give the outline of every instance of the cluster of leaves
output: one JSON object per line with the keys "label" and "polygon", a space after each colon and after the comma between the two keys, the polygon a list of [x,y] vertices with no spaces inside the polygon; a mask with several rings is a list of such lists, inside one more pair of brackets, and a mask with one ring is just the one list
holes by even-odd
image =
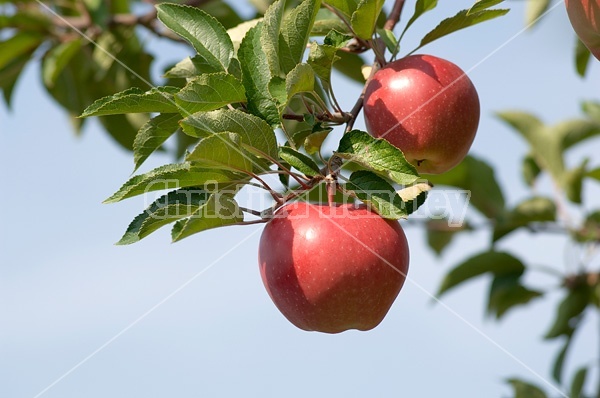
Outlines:
{"label": "cluster of leaves", "polygon": [[[357,199],[368,204],[383,217],[391,219],[405,218],[423,203],[427,189],[415,189],[412,197],[398,193],[397,188],[411,186],[420,178],[416,169],[406,161],[401,151],[384,140],[374,139],[365,132],[350,129],[358,112],[345,112],[338,106],[331,82],[332,68],[344,55],[379,48],[376,56],[381,64],[386,62],[377,43],[388,42],[393,58],[397,53],[399,40],[389,28],[384,34],[383,0],[331,1],[307,0],[290,9],[282,0],[273,3],[261,18],[248,21],[228,30],[213,16],[195,7],[164,3],[157,6],[157,17],[164,25],[191,45],[197,54],[180,62],[166,72],[167,78],[184,80],[181,86],[161,86],[146,91],[134,88],[97,100],[82,113],[83,117],[138,113],[155,115],[141,127],[132,145],[136,169],[177,130],[199,141],[185,156],[183,162],[164,166],[130,179],[106,202],[115,202],[152,191],[172,189],[153,203],[130,224],[120,244],[136,242],[162,226],[173,223],[172,238],[176,241],[210,228],[268,221],[274,210],[288,201],[303,196],[312,200],[314,192],[323,193],[322,184],[338,189],[339,197]],[[506,10],[488,9],[501,1],[485,0],[443,22],[422,39],[421,46],[455,31],[504,14]],[[273,206],[264,210],[248,209],[238,204],[235,197],[247,185],[263,187],[274,199]],[[348,126],[335,151],[325,162],[320,150],[322,143],[334,127],[343,124]],[[437,1],[419,0],[407,28],[425,12],[435,8]],[[283,193],[273,190],[268,181],[271,174],[278,174]],[[283,146],[277,142],[276,131],[280,131],[285,138]],[[348,164],[354,164],[351,174],[339,171]],[[323,39],[311,41],[306,62],[305,53],[311,37]]]}
{"label": "cluster of leaves", "polygon": [[[471,219],[485,218],[484,227],[492,229],[490,248],[466,260],[449,271],[445,277],[439,291],[441,295],[465,282],[484,275],[491,276],[486,313],[500,320],[508,311],[550,292],[526,286],[522,277],[529,267],[514,255],[498,249],[498,242],[518,230],[524,229],[533,233],[562,232],[569,236],[573,243],[595,249],[600,245],[600,209],[587,209],[581,201],[585,181],[600,182],[600,165],[590,166],[589,158],[569,169],[564,158],[574,147],[600,135],[600,104],[588,101],[582,104],[584,117],[562,122],[552,126],[547,125],[533,115],[515,111],[498,113],[498,117],[520,135],[529,145],[530,151],[522,160],[522,175],[524,182],[531,190],[531,195],[513,207],[506,206],[504,195],[491,167],[481,160],[469,157],[458,167],[443,175],[429,178],[434,184],[458,187],[471,192]],[[563,274],[557,269],[552,268],[559,279],[558,287],[565,292],[552,324],[543,338],[563,340],[563,344],[554,362],[552,374],[557,383],[563,383],[563,366],[573,339],[586,314],[600,307],[600,273],[582,263],[577,274]],[[449,227],[446,220],[430,220],[427,225],[428,243],[439,254],[457,235],[475,229],[476,221],[467,221],[459,227]],[[510,379],[517,397],[546,396],[540,388],[516,379]],[[571,388],[572,396],[580,397],[589,368],[583,366],[574,375]],[[540,177],[546,175],[556,189],[553,197],[541,196],[536,188]],[[581,220],[577,221],[567,214],[567,209],[577,209]]]}
{"label": "cluster of leaves", "polygon": [[[154,57],[144,44],[136,27],[141,25],[160,34],[155,25],[155,10],[151,9],[146,14],[138,15],[132,13],[132,8],[141,9],[140,1],[122,0],[103,1],[95,0],[84,0],[46,1],[24,0],[10,1],[0,0],[0,87],[5,103],[10,106],[18,80],[27,65],[41,58],[41,80],[46,91],[68,114],[77,133],[81,132],[85,119],[78,118],[88,105],[96,99],[134,87],[145,87],[152,85],[151,68]],[[122,147],[131,150],[138,130],[149,120],[149,115],[144,113],[116,115],[98,118],[106,132]],[[222,24],[229,27],[237,25],[243,21],[226,2],[212,0],[196,2],[200,8],[220,18]],[[191,141],[186,135],[178,133],[180,153]]]}

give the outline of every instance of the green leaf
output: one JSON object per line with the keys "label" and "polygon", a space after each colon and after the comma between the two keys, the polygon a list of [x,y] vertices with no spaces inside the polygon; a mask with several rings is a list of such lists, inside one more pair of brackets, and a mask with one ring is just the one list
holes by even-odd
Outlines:
{"label": "green leaf", "polygon": [[308,156],[289,147],[279,147],[279,157],[294,168],[307,176],[312,176],[319,175],[320,171],[318,165]]}
{"label": "green leaf", "polygon": [[260,42],[261,33],[263,25],[259,23],[255,27],[250,29],[242,42],[238,51],[238,55],[241,65],[243,77],[243,84],[246,91],[248,103],[248,110],[255,115],[260,117],[273,126],[280,124],[280,117],[278,107],[269,90],[269,84],[271,80],[271,76],[267,59]]}
{"label": "green leaf", "polygon": [[47,87],[52,87],[54,86],[59,75],[76,53],[80,50],[82,45],[81,40],[77,39],[62,43],[50,49],[43,59],[42,68],[42,75],[44,83]]}
{"label": "green leaf", "polygon": [[374,32],[378,18],[384,4],[385,0],[361,0],[356,9],[353,13],[351,19],[351,25],[356,36],[364,40],[370,40]]}
{"label": "green leaf", "polygon": [[364,59],[360,55],[341,51],[336,54],[339,58],[339,62],[335,62],[333,66],[338,71],[347,77],[362,85],[365,83],[365,78],[362,72],[362,68],[365,64]]}
{"label": "green leaf", "polygon": [[428,11],[433,10],[437,5],[437,0],[417,0],[415,4],[415,8],[413,14],[407,23],[400,37],[400,41],[404,37],[405,33],[416,20]]}
{"label": "green leaf", "polygon": [[281,73],[279,58],[279,39],[285,8],[285,0],[277,0],[268,8],[265,14],[260,40],[264,52],[272,75],[278,77]]}
{"label": "green leaf", "polygon": [[307,153],[312,154],[310,155],[317,153],[321,148],[323,143],[328,136],[333,130],[332,128],[326,128],[314,126],[318,128],[312,130],[314,131],[308,135],[304,140],[303,144],[305,149]]}
{"label": "green leaf", "polygon": [[538,118],[533,115],[522,112],[503,112],[497,114],[501,119],[515,129],[529,144],[531,148],[531,153],[538,165],[544,170],[548,171],[556,182],[560,183],[564,172],[564,160],[562,154],[563,149],[565,146],[564,140],[565,140],[564,134],[567,124],[563,123],[559,130],[564,132],[553,131],[545,126]]}
{"label": "green leaf", "polygon": [[510,10],[506,9],[497,9],[489,10],[487,9],[475,12],[469,12],[469,10],[463,10],[461,11],[453,17],[445,19],[434,29],[423,37],[418,47],[413,52],[434,41],[440,38],[457,31],[504,15]]}
{"label": "green leaf", "polygon": [[499,217],[505,212],[505,202],[503,194],[495,176],[494,169],[489,165],[483,161],[475,158],[471,156],[467,156],[460,164],[446,173],[438,175],[428,175],[427,178],[434,186],[443,185],[456,187],[471,192],[470,199],[471,204],[485,216],[494,219]]}
{"label": "green leaf", "polygon": [[476,13],[487,9],[499,4],[503,2],[505,0],[477,0],[475,4],[468,10],[468,14]]}
{"label": "green leaf", "polygon": [[414,212],[424,203],[427,196],[427,192],[423,191],[416,197],[407,200],[403,200],[402,196],[384,179],[372,172],[365,170],[359,170],[351,174],[349,179],[345,186],[346,193],[357,198],[374,210],[382,217],[387,219],[396,220],[407,217]]}
{"label": "green leaf", "polygon": [[274,131],[265,121],[258,117],[239,110],[229,109],[221,109],[213,111],[196,113],[186,118],[182,121],[187,134],[197,137],[205,137],[214,133],[229,132],[235,133],[239,135],[244,143],[253,147],[263,152],[273,158],[277,158],[278,152],[277,143]]}
{"label": "green leaf", "polygon": [[153,202],[145,211],[140,214],[131,222],[122,238],[116,245],[127,245],[137,242],[163,226],[189,216],[206,203],[211,194],[200,188],[186,188],[170,192]]}
{"label": "green leaf", "polygon": [[443,251],[451,242],[456,235],[462,231],[466,231],[471,229],[468,224],[464,223],[460,225],[455,225],[447,219],[429,219],[426,223],[426,227],[427,239],[429,247],[439,256]]}
{"label": "green leaf", "polygon": [[161,114],[151,119],[140,129],[135,138],[133,145],[134,162],[135,166],[134,171],[138,169],[143,162],[169,138],[179,127],[179,121],[181,117],[177,112],[173,114]]}
{"label": "green leaf", "polygon": [[222,71],[227,71],[230,62],[234,54],[234,49],[233,44],[224,27],[215,18],[203,11],[195,7],[173,4],[163,3],[156,6],[158,19],[174,32],[189,42],[203,59],[209,64]]}
{"label": "green leaf", "polygon": [[179,111],[173,97],[180,89],[176,87],[157,87],[145,92],[138,88],[131,88],[122,92],[113,95],[98,99],[84,110],[80,117],[83,118],[93,116],[110,115],[132,113],[148,113],[152,112],[163,113],[175,113]]}
{"label": "green leaf", "polygon": [[533,187],[537,178],[541,172],[541,170],[534,157],[530,153],[523,158],[522,167],[522,171],[523,177],[526,183],[529,187]]}
{"label": "green leaf", "polygon": [[282,114],[285,109],[286,104],[288,104],[288,99],[286,87],[286,80],[276,76],[271,79],[268,86],[269,92],[277,105],[280,113]]}
{"label": "green leaf", "polygon": [[176,222],[172,230],[172,238],[173,242],[179,241],[196,233],[210,229],[232,225],[243,222],[244,217],[232,195],[218,193],[210,196],[207,202],[199,208],[188,218]]}
{"label": "green leaf", "polygon": [[[578,119],[574,120],[570,120],[562,122],[550,128],[550,134],[555,135],[560,139],[561,149],[565,150],[583,142],[588,139],[596,137],[600,134],[600,122],[593,120],[594,121]],[[583,106],[590,106],[591,103],[583,103]]]}
{"label": "green leaf", "polygon": [[396,55],[399,49],[399,44],[398,40],[392,31],[387,29],[379,29],[378,27],[377,32],[381,38],[386,46],[388,50],[392,55]]}
{"label": "green leaf", "polygon": [[305,92],[314,92],[315,88],[315,74],[311,66],[307,64],[298,64],[295,68],[290,71],[286,77],[286,91],[288,103],[297,94]]}
{"label": "green leaf", "polygon": [[509,310],[517,306],[527,304],[533,299],[542,296],[541,292],[529,289],[520,283],[520,273],[498,276],[494,278],[490,287],[487,310],[490,315],[495,315],[498,320]]}
{"label": "green leaf", "polygon": [[337,54],[337,48],[329,45],[321,45],[315,42],[314,41],[311,45],[307,62],[312,68],[315,74],[316,74],[327,89],[331,86],[331,71],[335,62],[341,58]]}
{"label": "green leaf", "polygon": [[382,217],[388,219],[398,220],[407,217],[410,211],[416,210],[416,206],[410,206],[410,208],[404,203],[402,199],[390,184],[385,180],[372,172],[364,170],[360,170],[351,174],[349,179],[345,186],[346,193],[359,199]]}
{"label": "green leaf", "polygon": [[37,8],[25,8],[17,9],[17,12],[11,15],[4,14],[0,16],[0,29],[15,28],[23,32],[37,31],[41,33],[45,32],[51,24],[51,19]]}
{"label": "green leaf", "polygon": [[571,388],[570,398],[584,398],[583,389],[586,380],[588,369],[585,367],[583,367],[578,370],[574,376]]}
{"label": "green leaf", "polygon": [[551,0],[526,0],[525,20],[526,26],[529,28],[533,27],[536,23],[548,9],[551,3]]}
{"label": "green leaf", "polygon": [[224,73],[215,73],[213,74],[204,74],[191,81],[175,95],[175,99],[178,105],[186,111],[187,115],[203,111],[211,111],[222,107],[228,104],[246,102],[246,97],[244,88],[241,82],[232,75]]}
{"label": "green leaf", "polygon": [[553,367],[552,374],[554,379],[559,383],[561,383],[564,364],[565,359],[572,340],[573,334],[569,334],[566,338],[563,346],[559,352],[555,360]]}
{"label": "green leaf", "polygon": [[335,30],[330,30],[325,37],[323,41],[323,45],[332,46],[336,48],[340,49],[346,46],[354,37],[354,36]]}
{"label": "green leaf", "polygon": [[600,102],[595,101],[591,101],[587,100],[589,101],[583,101],[581,105],[581,108],[584,113],[591,119],[595,121],[600,123]]}
{"label": "green leaf", "polygon": [[580,77],[585,77],[591,58],[591,53],[589,50],[577,36],[576,40],[576,44],[574,60],[576,70]]}
{"label": "green leaf", "polygon": [[253,158],[241,148],[241,138],[238,134],[227,132],[214,134],[201,140],[191,152],[186,157],[186,161],[190,161],[205,165],[205,166],[223,168],[234,171],[241,171],[252,172],[253,168]]}
{"label": "green leaf", "polygon": [[333,30],[346,34],[350,34],[350,31],[348,27],[335,13],[330,10],[325,8],[320,8],[315,19],[311,33],[311,36],[324,36],[328,34]]}
{"label": "green leaf", "polygon": [[582,202],[582,196],[583,180],[587,173],[587,166],[589,159],[585,158],[579,166],[574,168],[570,170],[567,170],[563,177],[562,186],[564,187],[566,195],[569,200],[574,203],[581,204]]}
{"label": "green leaf", "polygon": [[498,240],[519,228],[528,226],[530,224],[538,222],[551,222],[556,220],[556,206],[553,200],[543,197],[535,197],[524,200],[507,213],[505,217],[498,221],[494,229],[493,238],[494,242]]}
{"label": "green leaf", "polygon": [[579,242],[600,242],[600,211],[596,211],[587,215],[585,220],[582,226],[578,230],[574,232],[574,238]]}
{"label": "green leaf", "polygon": [[212,185],[222,183],[238,182],[242,183],[248,179],[246,176],[220,169],[212,169],[195,165],[189,162],[166,165],[157,168],[147,173],[130,178],[115,194],[105,200],[104,203],[115,203],[127,198],[160,190],[169,190],[177,188],[196,186],[201,186],[207,184]]}
{"label": "green leaf", "polygon": [[502,252],[489,251],[482,253],[470,258],[454,268],[446,274],[438,292],[438,296],[459,285],[468,280],[486,273],[490,273],[497,277],[509,275],[521,275],[525,268],[521,261],[508,253]]}
{"label": "green leaf", "polygon": [[105,1],[97,0],[82,0],[90,16],[93,23],[101,27],[102,29],[106,29],[110,18],[110,8],[109,4]]}
{"label": "green leaf", "polygon": [[198,55],[185,58],[167,71],[165,72],[164,77],[169,79],[178,78],[186,79],[193,78],[205,73],[215,73],[220,71],[220,68],[217,68],[207,63],[205,59]]}
{"label": "green leaf", "polygon": [[343,14],[347,18],[348,22],[357,8],[360,0],[324,0],[323,2],[335,8]]}
{"label": "green leaf", "polygon": [[43,36],[38,33],[28,32],[20,32],[4,41],[0,42],[0,70],[6,66],[14,59],[24,54],[30,53],[31,51],[39,46],[43,40]]}
{"label": "green leaf", "polygon": [[514,398],[548,398],[543,390],[536,386],[517,379],[508,379],[507,382],[512,385],[514,392]]}
{"label": "green leaf", "polygon": [[586,176],[597,180],[600,181],[600,168],[596,168],[587,172]]}
{"label": "green leaf", "polygon": [[564,335],[570,335],[574,329],[573,321],[582,314],[585,309],[590,302],[590,292],[588,286],[581,286],[570,291],[558,307],[557,315],[553,324],[544,337],[547,339],[552,339]]}
{"label": "green leaf", "polygon": [[285,74],[289,73],[297,64],[301,62],[310,34],[310,33],[322,0],[304,0],[301,4],[294,9],[285,17],[281,26],[279,41],[279,59],[282,72]]}
{"label": "green leaf", "polygon": [[19,77],[33,54],[33,51],[17,57],[7,64],[4,68],[0,69],[0,88],[3,92],[3,96],[8,107],[10,107],[12,94]]}
{"label": "green leaf", "polygon": [[407,162],[401,151],[384,139],[378,139],[374,138],[364,131],[354,130],[345,134],[340,141],[336,154],[343,159],[349,160],[357,163],[373,171],[386,176],[396,183],[403,185],[409,185],[415,182],[419,176],[414,166]]}

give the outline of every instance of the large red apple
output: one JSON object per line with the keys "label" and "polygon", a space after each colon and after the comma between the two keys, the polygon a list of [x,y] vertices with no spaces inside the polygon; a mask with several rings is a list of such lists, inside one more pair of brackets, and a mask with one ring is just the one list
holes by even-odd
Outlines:
{"label": "large red apple", "polygon": [[564,0],[569,18],[574,30],[581,40],[595,57],[600,60],[600,0]]}
{"label": "large red apple", "polygon": [[480,104],[476,90],[468,76],[456,65],[444,59],[426,55],[413,55],[394,61],[375,73],[366,90],[364,100],[364,111],[367,130],[372,136],[384,138],[403,151],[408,161],[414,165],[420,173],[437,174],[445,172],[457,165],[466,155],[474,139],[478,127],[480,115]]}
{"label": "large red apple", "polygon": [[338,333],[349,329],[370,330],[382,321],[402,287],[408,270],[409,256],[408,244],[400,224],[396,221],[386,220],[362,206],[346,205],[319,205],[297,202],[283,207],[266,226],[261,237],[259,251],[259,261],[261,276],[267,291],[277,307],[289,321],[301,329],[329,333]]}

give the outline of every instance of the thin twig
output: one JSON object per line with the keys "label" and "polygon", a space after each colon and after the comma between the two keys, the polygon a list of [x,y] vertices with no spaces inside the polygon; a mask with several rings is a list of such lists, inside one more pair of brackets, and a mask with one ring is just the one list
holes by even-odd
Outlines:
{"label": "thin twig", "polygon": [[244,212],[251,214],[255,216],[263,218],[261,212],[256,210],[243,207],[240,206],[239,209]]}
{"label": "thin twig", "polygon": [[400,18],[405,2],[405,0],[396,0],[387,20],[384,25],[384,29],[389,30],[393,30],[396,24],[399,22]]}

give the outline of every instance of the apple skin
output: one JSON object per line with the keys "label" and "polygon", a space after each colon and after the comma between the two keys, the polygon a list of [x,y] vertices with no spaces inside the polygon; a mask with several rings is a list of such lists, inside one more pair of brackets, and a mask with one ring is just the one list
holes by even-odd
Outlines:
{"label": "apple skin", "polygon": [[600,0],[565,0],[568,17],[574,30],[580,39],[595,57],[600,60]]}
{"label": "apple skin", "polygon": [[427,55],[412,55],[393,62],[376,72],[366,88],[364,100],[364,112],[367,131],[375,137],[384,138],[404,152],[407,160],[416,167],[419,173],[436,174],[446,172],[461,162],[468,152],[477,131],[480,117],[480,105],[478,95],[474,86],[468,77],[458,66],[444,59]]}
{"label": "apple skin", "polygon": [[408,242],[398,221],[385,220],[364,206],[346,205],[319,205],[302,202],[295,202],[280,209],[265,227],[260,240],[259,253],[259,262],[261,277],[268,293],[277,307],[288,320],[300,329],[328,333],[339,333],[350,329],[369,330],[377,326],[383,319],[403,286],[408,271],[409,257]]}

